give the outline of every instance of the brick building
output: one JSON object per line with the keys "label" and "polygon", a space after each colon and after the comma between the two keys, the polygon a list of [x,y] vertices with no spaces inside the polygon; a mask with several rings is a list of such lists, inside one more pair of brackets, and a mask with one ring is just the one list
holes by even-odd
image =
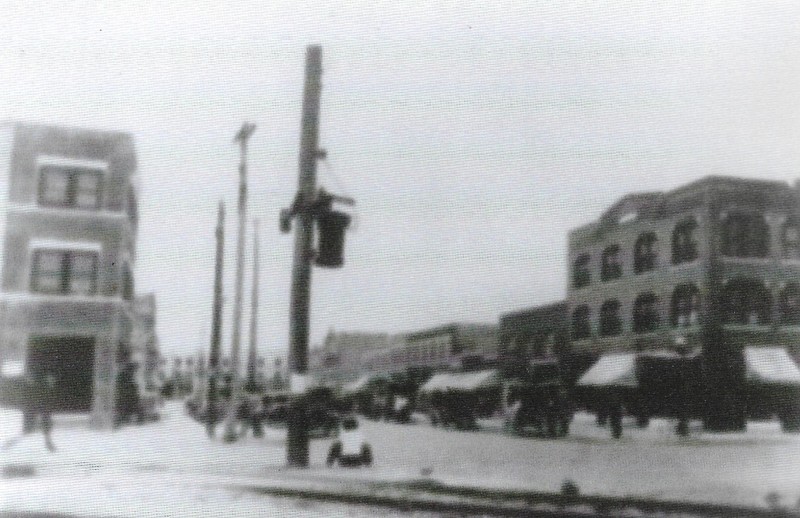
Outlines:
{"label": "brick building", "polygon": [[567,301],[572,355],[594,356],[608,352],[634,352],[671,349],[677,346],[702,352],[708,403],[707,426],[716,429],[734,429],[743,427],[744,347],[781,346],[797,360],[800,356],[800,184],[722,177],[708,177],[669,192],[630,194],[611,206],[598,220],[574,230],[569,235],[570,280]]}
{"label": "brick building", "polygon": [[[132,138],[128,134],[24,124],[7,124],[1,127],[0,181],[2,253],[0,361],[4,372],[55,372],[61,411],[90,412],[93,426],[111,427],[114,411],[115,381],[121,359],[130,357],[133,317],[135,246],[138,221],[136,181],[136,160]],[[7,365],[19,365],[20,369],[7,369]]]}

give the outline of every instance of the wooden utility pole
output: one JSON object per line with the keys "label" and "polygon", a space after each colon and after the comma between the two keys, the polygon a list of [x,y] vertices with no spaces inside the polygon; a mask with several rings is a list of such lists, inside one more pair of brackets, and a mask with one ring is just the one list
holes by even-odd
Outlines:
{"label": "wooden utility pole", "polygon": [[[323,154],[318,147],[318,134],[322,65],[322,46],[312,45],[306,48],[304,95],[302,109],[298,191],[295,205],[300,208],[296,213],[296,221],[290,304],[289,369],[290,387],[297,394],[304,394],[307,372],[311,267],[314,216],[308,208],[316,199],[316,162]],[[309,464],[309,442],[305,411],[305,402],[302,397],[296,397],[290,409],[287,434],[287,464],[291,467],[307,468]]]}
{"label": "wooden utility pole", "polygon": [[224,253],[224,203],[220,200],[218,210],[218,218],[216,230],[216,254],[213,301],[211,343],[210,347],[208,371],[207,414],[207,434],[212,438],[215,434],[215,426],[218,418],[217,411],[217,385],[219,374],[220,350],[220,335],[222,323],[222,315],[223,293],[222,280]]}
{"label": "wooden utility pole", "polygon": [[241,382],[240,377],[240,346],[244,260],[247,191],[247,167],[246,160],[248,139],[256,129],[255,125],[251,123],[244,123],[234,139],[240,146],[240,162],[239,171],[240,175],[238,209],[237,263],[231,349],[231,392],[224,439],[227,442],[234,442],[238,436],[236,432],[236,416],[240,398]]}
{"label": "wooden utility pole", "polygon": [[259,223],[257,219],[254,221],[253,254],[253,277],[252,282],[251,305],[250,338],[250,342],[247,366],[247,377],[246,386],[251,390],[255,390],[257,385],[257,327],[258,305],[259,275],[259,255],[258,232]]}

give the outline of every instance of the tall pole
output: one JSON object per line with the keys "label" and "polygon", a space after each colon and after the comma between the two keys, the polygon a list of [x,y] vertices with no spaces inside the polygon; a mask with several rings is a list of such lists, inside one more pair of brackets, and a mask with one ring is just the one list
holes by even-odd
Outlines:
{"label": "tall pole", "polygon": [[252,389],[255,389],[257,381],[257,327],[258,305],[259,273],[259,253],[258,230],[259,223],[257,219],[254,221],[253,254],[253,274],[251,300],[250,342],[247,366],[247,386]]}
{"label": "tall pole", "polygon": [[219,374],[220,350],[220,337],[222,321],[222,302],[223,295],[222,280],[224,253],[224,203],[220,200],[218,210],[218,217],[216,231],[216,256],[215,269],[211,343],[209,356],[207,406],[207,434],[212,438],[215,434],[216,421],[219,417],[217,413],[217,385]]}
{"label": "tall pole", "polygon": [[228,412],[224,440],[228,442],[233,442],[237,439],[236,426],[236,416],[240,398],[241,383],[240,378],[240,346],[244,260],[247,189],[247,166],[246,162],[247,144],[249,138],[255,130],[255,124],[245,122],[233,140],[239,142],[240,148],[238,218],[238,234],[237,238],[235,299],[234,306],[231,347],[231,397]]}
{"label": "tall pole", "polygon": [[[305,78],[302,110],[298,192],[297,199],[301,208],[296,215],[296,222],[290,305],[289,367],[290,385],[293,392],[304,393],[307,370],[309,323],[309,312],[313,226],[313,215],[302,207],[307,207],[314,201],[316,186],[316,165],[321,153],[318,147],[318,129],[321,87],[322,51],[321,46],[311,45],[306,48]],[[305,415],[305,403],[302,398],[296,398],[290,410],[287,433],[287,464],[291,467],[306,468],[309,464],[309,441]]]}

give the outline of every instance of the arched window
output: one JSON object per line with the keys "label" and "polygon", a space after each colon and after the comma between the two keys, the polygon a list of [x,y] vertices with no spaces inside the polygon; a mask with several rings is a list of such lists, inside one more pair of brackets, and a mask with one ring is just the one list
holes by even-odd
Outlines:
{"label": "arched window", "polygon": [[655,269],[657,260],[657,236],[652,232],[648,232],[640,235],[635,243],[634,252],[634,272],[638,274]]}
{"label": "arched window", "polygon": [[761,325],[771,323],[771,307],[772,299],[770,293],[760,281],[749,279],[734,279],[727,283],[723,291],[724,323]]}
{"label": "arched window", "polygon": [[672,240],[672,263],[677,264],[694,261],[698,255],[695,233],[697,228],[697,224],[694,218],[689,218],[678,223],[673,231]]}
{"label": "arched window", "polygon": [[622,323],[619,317],[619,313],[620,305],[618,301],[614,300],[608,300],[602,304],[600,314],[600,336],[615,336],[620,334],[622,330]]}
{"label": "arched window", "polygon": [[644,333],[653,331],[658,327],[660,319],[658,314],[657,299],[653,293],[645,293],[640,295],[635,299],[633,313],[633,329],[635,333]]}
{"label": "arched window", "polygon": [[614,244],[605,248],[602,255],[601,268],[601,281],[607,281],[619,278],[622,274],[622,266],[620,260],[620,249],[619,245]]}
{"label": "arched window", "polygon": [[675,287],[672,295],[671,306],[671,322],[674,327],[685,327],[697,324],[699,319],[700,303],[699,291],[697,287],[692,284],[683,284]]}
{"label": "arched window", "polygon": [[722,225],[722,255],[730,257],[766,257],[769,252],[769,229],[762,215],[758,214],[732,213],[725,218]]}
{"label": "arched window", "polygon": [[781,241],[782,247],[782,257],[788,259],[800,259],[800,224],[797,218],[792,217],[787,220],[782,229]]}
{"label": "arched window", "polygon": [[591,275],[589,267],[590,257],[588,254],[582,254],[578,256],[573,265],[573,288],[580,288],[588,285],[591,281]]}
{"label": "arched window", "polygon": [[800,285],[793,282],[787,284],[780,294],[780,320],[782,324],[791,325],[800,325]]}
{"label": "arched window", "polygon": [[575,308],[572,319],[572,338],[576,340],[591,337],[590,312],[588,305],[582,305]]}

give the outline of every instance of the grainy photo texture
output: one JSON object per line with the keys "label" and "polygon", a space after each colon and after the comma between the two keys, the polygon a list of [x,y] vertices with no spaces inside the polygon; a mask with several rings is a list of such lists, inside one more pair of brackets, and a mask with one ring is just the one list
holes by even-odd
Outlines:
{"label": "grainy photo texture", "polygon": [[290,1],[50,2],[36,0],[1,4],[0,93],[0,517],[499,516],[800,516],[800,6],[795,2],[442,2]]}

